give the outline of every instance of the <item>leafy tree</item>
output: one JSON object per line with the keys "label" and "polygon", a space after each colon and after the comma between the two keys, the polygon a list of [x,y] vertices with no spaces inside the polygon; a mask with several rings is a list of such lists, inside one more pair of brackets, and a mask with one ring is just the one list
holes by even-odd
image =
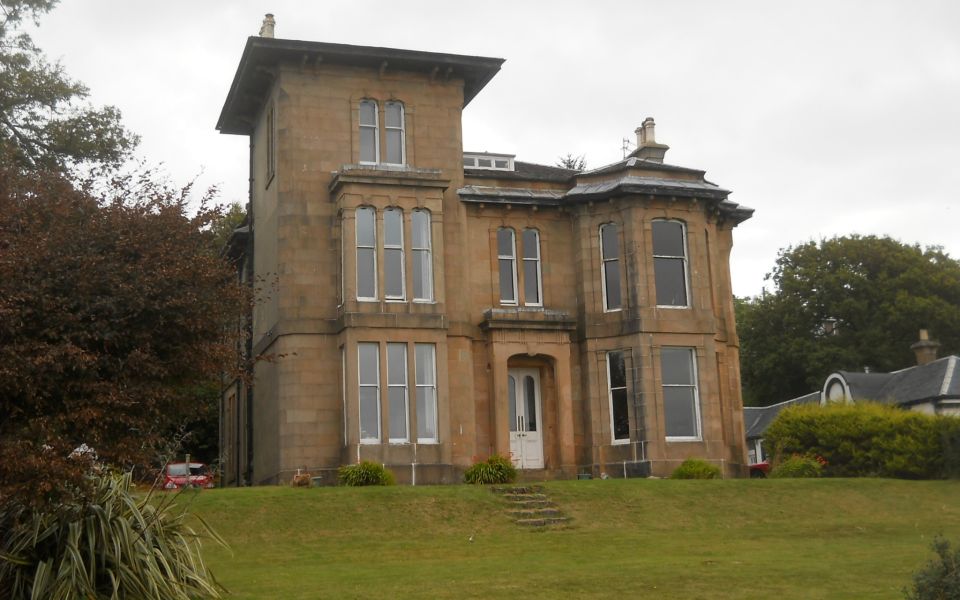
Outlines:
{"label": "leafy tree", "polygon": [[584,171],[587,165],[586,164],[585,155],[573,155],[572,153],[568,153],[564,156],[559,157],[556,166],[580,172]]}
{"label": "leafy tree", "polygon": [[226,337],[242,308],[243,294],[232,269],[213,247],[210,225],[221,217],[204,202],[195,217],[188,214],[189,189],[175,191],[154,183],[149,174],[116,179],[98,198],[56,172],[22,170],[0,159],[0,416],[0,495],[14,494],[31,501],[56,500],[84,487],[84,457],[69,459],[72,450],[84,443],[93,448],[105,463],[128,467],[151,464],[164,437],[178,424],[197,418],[199,393],[234,359],[235,340]]}
{"label": "leafy tree", "polygon": [[5,150],[4,157],[15,161],[22,168],[52,168],[61,170],[75,166],[116,166],[126,158],[139,139],[121,126],[119,110],[110,106],[95,108],[84,102],[89,92],[84,85],[69,78],[59,63],[49,63],[27,34],[19,29],[25,20],[37,21],[40,16],[53,8],[58,0],[1,0],[2,20],[0,24],[0,149]]}
{"label": "leafy tree", "polygon": [[809,242],[781,250],[774,269],[767,277],[774,282],[775,291],[750,299],[738,299],[736,307],[741,350],[741,367],[745,405],[768,405],[820,389],[828,373],[838,370],[892,371],[909,366],[916,360],[909,346],[917,339],[919,328],[926,328],[941,344],[941,354],[960,352],[960,263],[938,248],[904,244],[888,237],[850,235],[817,242]]}

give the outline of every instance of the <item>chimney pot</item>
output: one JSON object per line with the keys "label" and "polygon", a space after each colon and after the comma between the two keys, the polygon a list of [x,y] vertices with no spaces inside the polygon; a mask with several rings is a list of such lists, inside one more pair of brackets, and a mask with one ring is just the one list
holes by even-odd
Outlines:
{"label": "chimney pot", "polygon": [[274,38],[274,32],[275,22],[274,15],[270,13],[267,13],[262,23],[259,33],[259,37],[270,38]]}
{"label": "chimney pot", "polygon": [[938,348],[941,346],[939,342],[929,339],[929,334],[927,329],[921,329],[919,332],[919,340],[910,346],[916,355],[917,365],[924,365],[937,360]]}

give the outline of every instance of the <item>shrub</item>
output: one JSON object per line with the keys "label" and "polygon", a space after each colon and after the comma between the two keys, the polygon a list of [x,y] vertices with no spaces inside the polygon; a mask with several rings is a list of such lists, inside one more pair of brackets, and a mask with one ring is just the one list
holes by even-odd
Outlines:
{"label": "shrub", "polygon": [[822,476],[824,464],[814,458],[798,455],[794,455],[777,465],[771,470],[770,477],[775,478],[814,478]]}
{"label": "shrub", "polygon": [[338,471],[338,481],[340,485],[357,487],[358,486],[381,486],[394,485],[395,481],[393,473],[380,464],[369,461],[363,461],[357,464],[341,466]]}
{"label": "shrub", "polygon": [[960,546],[953,549],[948,541],[938,536],[933,542],[931,547],[937,556],[913,575],[913,590],[904,590],[905,595],[908,600],[955,600],[960,599]]}
{"label": "shrub", "polygon": [[703,460],[690,458],[684,461],[670,476],[671,479],[717,479],[721,478],[721,472],[719,468]]}
{"label": "shrub", "polygon": [[492,455],[485,461],[474,463],[464,474],[464,481],[469,484],[497,484],[510,483],[514,482],[517,476],[517,470],[509,459],[500,455]]}
{"label": "shrub", "polygon": [[[189,515],[173,494],[158,499],[151,494],[134,497],[131,474],[90,476],[93,480],[92,494],[87,500],[51,505],[41,509],[30,509],[21,503],[9,502],[0,505],[0,597],[15,600],[31,598],[129,598],[186,600],[196,598],[220,598],[222,589],[205,566],[200,555],[200,535],[186,523]],[[226,545],[199,517],[195,517],[208,537]]]}
{"label": "shrub", "polygon": [[960,419],[928,415],[870,402],[853,404],[809,405],[792,407],[782,411],[767,431],[766,437],[776,457],[794,454],[821,456],[830,464],[824,475],[843,477],[872,476],[918,479],[933,479],[951,476],[956,469],[949,457],[960,449]]}

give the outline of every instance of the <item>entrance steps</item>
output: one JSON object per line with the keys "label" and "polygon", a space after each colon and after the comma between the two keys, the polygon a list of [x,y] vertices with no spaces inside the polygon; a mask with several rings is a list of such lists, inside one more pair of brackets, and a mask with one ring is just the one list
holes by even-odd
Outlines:
{"label": "entrance steps", "polygon": [[502,497],[509,507],[506,512],[516,524],[523,526],[538,527],[547,527],[567,524],[570,520],[544,492],[542,486],[527,486],[493,486],[492,491]]}

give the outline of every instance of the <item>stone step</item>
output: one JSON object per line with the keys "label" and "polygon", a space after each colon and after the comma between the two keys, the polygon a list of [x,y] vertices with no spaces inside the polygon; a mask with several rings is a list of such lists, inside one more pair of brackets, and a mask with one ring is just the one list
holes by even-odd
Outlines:
{"label": "stone step", "polygon": [[569,517],[561,517],[526,518],[514,520],[517,525],[535,527],[540,527],[564,524],[570,520]]}
{"label": "stone step", "polygon": [[557,507],[555,503],[547,499],[524,499],[520,500],[509,501],[510,506],[522,509],[549,508]]}
{"label": "stone step", "polygon": [[508,514],[518,519],[529,518],[539,518],[558,517],[563,516],[558,508],[537,508],[535,509],[527,509],[507,510]]}
{"label": "stone step", "polygon": [[521,494],[538,493],[542,492],[543,488],[542,486],[495,486],[491,488],[494,493],[505,494]]}
{"label": "stone step", "polygon": [[502,496],[505,500],[510,502],[533,501],[545,501],[548,499],[546,495],[542,493],[525,493],[521,494],[505,493]]}

